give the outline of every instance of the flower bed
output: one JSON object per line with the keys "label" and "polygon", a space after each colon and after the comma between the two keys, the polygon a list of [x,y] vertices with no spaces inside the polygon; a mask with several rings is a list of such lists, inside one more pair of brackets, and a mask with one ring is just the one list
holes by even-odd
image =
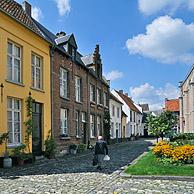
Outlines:
{"label": "flower bed", "polygon": [[152,151],[154,155],[155,155],[164,162],[176,163],[189,164],[193,163],[194,165],[194,146],[190,145],[175,146],[165,141],[160,141],[162,142],[157,143],[155,147],[154,147]]}

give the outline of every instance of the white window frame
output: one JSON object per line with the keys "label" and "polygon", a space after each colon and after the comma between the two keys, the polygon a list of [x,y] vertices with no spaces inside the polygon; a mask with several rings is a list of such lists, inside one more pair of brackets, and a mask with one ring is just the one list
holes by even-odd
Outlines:
{"label": "white window frame", "polygon": [[98,87],[97,90],[97,104],[101,104],[101,91]]}
{"label": "white window frame", "polygon": [[60,111],[60,123],[61,135],[68,135],[68,109],[65,109],[61,108]]}
{"label": "white window frame", "polygon": [[117,107],[117,118],[121,117],[120,116],[120,109],[121,108]]}
{"label": "white window frame", "polygon": [[64,98],[68,98],[68,71],[63,68],[60,68],[60,73],[59,77],[60,81],[60,96]]}
{"label": "white window frame", "polygon": [[86,123],[86,113],[84,112],[82,112],[82,123]]}
{"label": "white window frame", "polygon": [[[21,62],[22,64],[22,47],[10,41],[8,41],[7,46],[7,66],[8,71],[7,76],[8,80],[18,83],[22,83],[21,74],[22,76]],[[19,68],[17,70],[18,75],[19,73],[18,80],[15,78],[15,65],[14,61],[17,60],[19,61]],[[19,56],[20,57],[16,56],[15,49],[16,47],[19,48]],[[11,59],[11,73],[9,70],[9,62],[8,58],[10,57]],[[9,49],[8,48],[10,43],[11,47],[11,52],[13,53],[9,53]]]}
{"label": "white window frame", "polygon": [[107,93],[105,91],[103,94],[103,99],[104,107],[108,107],[107,104]]}
{"label": "white window frame", "polygon": [[97,116],[97,136],[101,135],[100,134],[101,126],[101,117],[99,116]]}
{"label": "white window frame", "polygon": [[[21,107],[21,100],[16,98],[8,97],[7,100],[7,116],[9,111],[10,113],[11,111],[11,122],[12,130],[10,134],[9,126],[8,128],[9,136],[12,135],[12,142],[8,142],[8,145],[11,146],[13,145],[16,146],[20,145],[22,140],[22,128]],[[15,117],[14,113],[19,113],[19,133],[18,131],[19,137],[19,142],[16,142],[15,139],[14,135],[15,133]],[[19,102],[19,109],[15,109],[14,105],[16,100],[17,101]],[[11,107],[12,108],[8,107],[8,103],[10,99],[11,101]],[[7,123],[9,123],[10,122],[7,117]]]}
{"label": "white window frame", "polygon": [[75,76],[75,90],[76,98],[76,102],[81,102],[81,78],[77,76]]}
{"label": "white window frame", "polygon": [[95,116],[91,114],[90,117],[90,137],[93,138],[95,137],[94,131],[95,129]]}
{"label": "white window frame", "polygon": [[[38,89],[43,89],[43,61],[42,57],[41,57],[34,53],[33,52],[31,56],[32,58],[32,62],[33,60],[33,56],[34,58],[34,62],[35,64],[32,63],[32,87]],[[38,69],[40,72],[40,77],[37,77],[37,73]],[[40,61],[40,66],[37,65],[38,58]],[[40,87],[37,81],[38,79],[40,83]],[[33,76],[34,73],[34,78]]]}
{"label": "white window frame", "polygon": [[75,115],[76,125],[76,137],[80,137],[80,124],[79,126],[80,121],[79,123],[80,120],[79,115],[80,117],[79,111],[76,111]]}
{"label": "white window frame", "polygon": [[91,102],[95,102],[95,86],[91,84],[90,85],[90,100]]}

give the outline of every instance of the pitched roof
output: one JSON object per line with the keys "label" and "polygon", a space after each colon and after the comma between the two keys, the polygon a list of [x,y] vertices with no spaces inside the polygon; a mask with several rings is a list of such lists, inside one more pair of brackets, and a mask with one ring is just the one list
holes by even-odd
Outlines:
{"label": "pitched roof", "polygon": [[81,59],[84,63],[86,66],[92,64],[93,64],[93,54],[91,54],[81,57]]}
{"label": "pitched roof", "polygon": [[110,99],[111,99],[121,104],[123,104],[120,100],[111,93],[110,94]]}
{"label": "pitched roof", "polygon": [[165,110],[173,112],[179,112],[179,99],[169,99],[171,100],[166,99],[165,102]]}
{"label": "pitched roof", "polygon": [[142,107],[143,111],[149,111],[149,105],[147,104],[139,104],[140,107]]}
{"label": "pitched roof", "polygon": [[14,19],[18,22],[26,27],[37,34],[43,38],[45,38],[42,32],[41,31],[37,26],[33,20],[24,10],[21,5],[13,0],[0,0],[0,11],[1,11],[8,15]]}
{"label": "pitched roof", "polygon": [[130,109],[138,113],[142,114],[134,104],[134,103],[131,98],[130,98],[124,94],[117,91],[116,91],[122,99],[123,99]]}
{"label": "pitched roof", "polygon": [[122,116],[127,117],[128,117],[126,113],[122,110]]}

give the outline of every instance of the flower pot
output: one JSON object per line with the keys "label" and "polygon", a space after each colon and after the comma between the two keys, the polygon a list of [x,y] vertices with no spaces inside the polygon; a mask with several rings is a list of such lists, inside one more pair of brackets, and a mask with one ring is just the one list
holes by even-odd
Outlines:
{"label": "flower pot", "polygon": [[19,166],[23,166],[24,164],[24,160],[19,158],[18,157],[17,162]]}
{"label": "flower pot", "polygon": [[3,160],[3,167],[6,168],[11,168],[12,166],[12,159],[8,157],[5,157]]}
{"label": "flower pot", "polygon": [[78,151],[74,149],[70,149],[70,154],[71,154],[75,155],[77,152]]}

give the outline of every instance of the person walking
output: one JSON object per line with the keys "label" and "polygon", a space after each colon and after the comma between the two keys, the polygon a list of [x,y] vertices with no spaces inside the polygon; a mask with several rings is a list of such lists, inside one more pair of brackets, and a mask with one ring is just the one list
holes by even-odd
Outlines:
{"label": "person walking", "polygon": [[105,142],[102,136],[99,136],[97,141],[95,147],[94,153],[97,158],[97,168],[98,170],[102,170],[102,166],[103,160],[106,154],[107,156],[108,154],[108,149],[106,141]]}

